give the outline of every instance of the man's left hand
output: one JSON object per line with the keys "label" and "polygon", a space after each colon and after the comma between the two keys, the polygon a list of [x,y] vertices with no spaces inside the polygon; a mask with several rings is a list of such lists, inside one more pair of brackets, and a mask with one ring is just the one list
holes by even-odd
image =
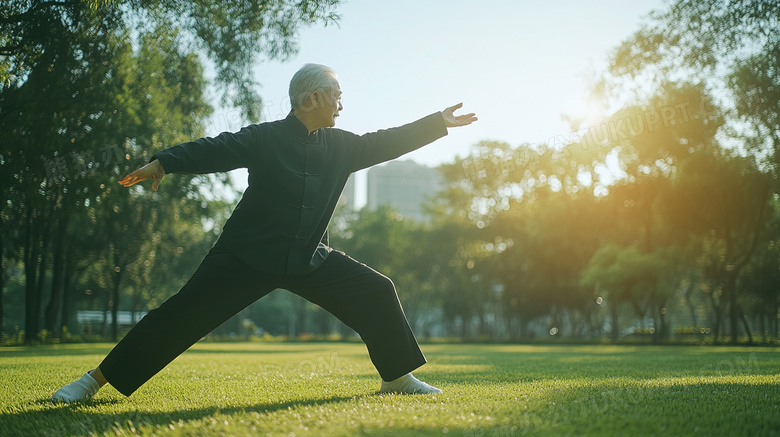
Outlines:
{"label": "man's left hand", "polygon": [[444,122],[446,127],[453,127],[466,126],[479,119],[475,115],[475,113],[471,113],[463,115],[454,115],[454,111],[460,109],[463,105],[463,103],[459,103],[447,108],[441,112]]}

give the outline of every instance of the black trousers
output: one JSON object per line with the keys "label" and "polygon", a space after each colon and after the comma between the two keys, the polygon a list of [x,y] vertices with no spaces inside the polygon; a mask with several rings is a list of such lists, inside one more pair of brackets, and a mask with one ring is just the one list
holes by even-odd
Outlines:
{"label": "black trousers", "polygon": [[239,260],[228,252],[211,250],[192,277],[179,292],[142,318],[114,348],[100,365],[101,371],[109,383],[124,395],[129,396],[142,385],[193,344],[245,307],[278,288],[286,289],[322,307],[358,333],[366,344],[371,359],[383,380],[389,381],[408,373],[426,363],[398,299],[394,285],[390,279],[339,251],[333,251],[319,268],[309,274],[297,276],[280,276],[260,272]]}

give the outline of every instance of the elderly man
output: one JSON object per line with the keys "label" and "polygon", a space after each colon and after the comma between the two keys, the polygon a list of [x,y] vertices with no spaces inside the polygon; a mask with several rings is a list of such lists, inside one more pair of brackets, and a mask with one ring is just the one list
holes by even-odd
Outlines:
{"label": "elderly man", "polygon": [[286,289],[324,308],[358,333],[366,344],[370,357],[382,379],[380,393],[438,393],[442,391],[415,378],[410,372],[426,363],[398,299],[392,280],[328,245],[327,228],[343,188],[352,172],[392,159],[423,146],[447,134],[447,127],[465,126],[477,120],[474,114],[454,116],[461,103],[403,126],[358,136],[333,127],[341,109],[341,91],[335,72],[326,66],[308,63],[292,76],[289,91],[293,111],[284,119],[247,126],[240,131],[180,144],[155,154],[148,164],[118,181],[126,187],[150,178],[155,192],[166,173],[213,173],[248,167],[249,184],[219,238],[191,278],[180,291],[139,321],[96,368],[54,393],[53,401],[72,402],[90,398],[107,382],[127,397],[193,344],[242,309],[277,288]]}

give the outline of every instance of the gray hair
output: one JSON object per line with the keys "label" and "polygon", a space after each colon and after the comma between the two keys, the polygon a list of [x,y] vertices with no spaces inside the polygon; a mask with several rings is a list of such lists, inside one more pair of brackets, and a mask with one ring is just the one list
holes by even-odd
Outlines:
{"label": "gray hair", "polygon": [[291,103],[293,109],[298,109],[303,107],[307,104],[309,96],[315,91],[322,93],[326,90],[332,89],[337,83],[337,73],[332,69],[323,65],[311,63],[307,63],[295,73],[291,80],[289,88],[289,95]]}

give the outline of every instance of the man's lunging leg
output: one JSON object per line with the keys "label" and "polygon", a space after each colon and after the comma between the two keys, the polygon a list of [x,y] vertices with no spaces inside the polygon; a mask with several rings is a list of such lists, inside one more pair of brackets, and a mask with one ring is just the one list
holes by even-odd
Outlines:
{"label": "man's lunging leg", "polygon": [[67,402],[92,397],[100,385],[97,380],[101,376],[124,395],[128,396],[193,344],[245,307],[276,288],[260,274],[227,253],[208,254],[193,276],[181,290],[156,309],[149,312],[115,347],[97,368],[97,378],[88,374],[55,393],[54,400]]}
{"label": "man's lunging leg", "polygon": [[338,251],[332,251],[324,264],[312,273],[295,279],[289,290],[317,304],[334,315],[360,335],[367,347],[371,359],[384,381],[380,390],[384,392],[420,393],[441,393],[439,389],[417,380],[409,373],[427,362],[409,325],[396,293],[395,287],[390,279],[367,266]]}

